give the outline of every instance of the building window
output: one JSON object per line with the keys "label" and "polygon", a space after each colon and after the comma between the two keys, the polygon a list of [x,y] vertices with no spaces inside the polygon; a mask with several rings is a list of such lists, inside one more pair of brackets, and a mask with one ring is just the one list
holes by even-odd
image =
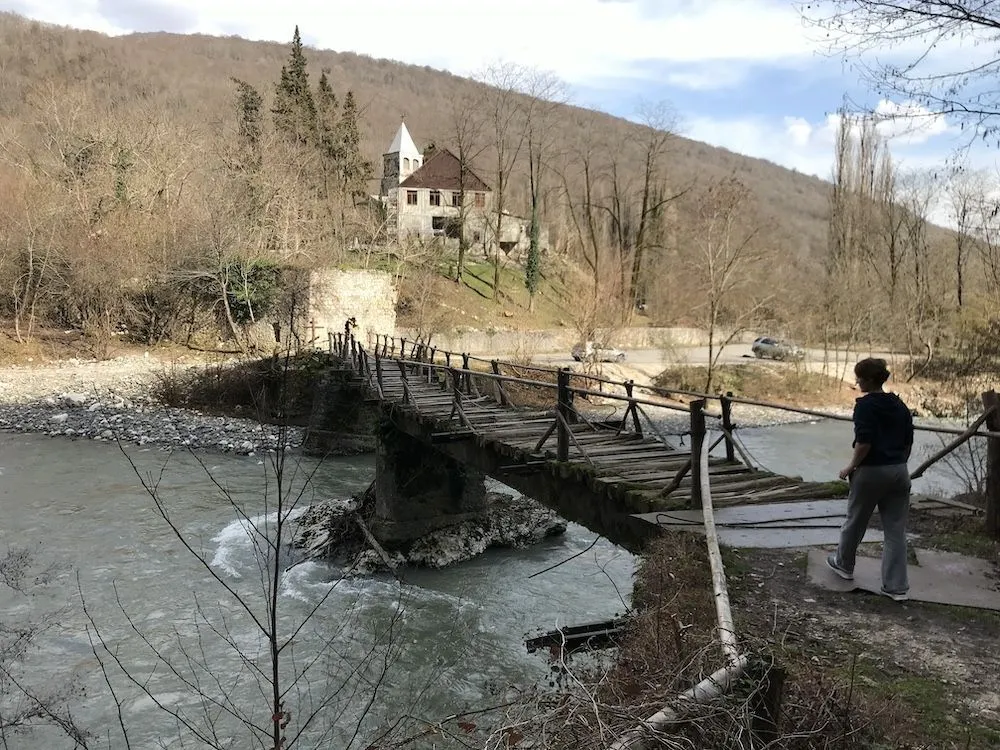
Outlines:
{"label": "building window", "polygon": [[445,217],[441,216],[432,217],[432,229],[435,235],[441,235],[445,233]]}
{"label": "building window", "polygon": [[409,171],[410,166],[410,162],[409,158],[404,158],[403,161],[403,167],[404,171]]}
{"label": "building window", "polygon": [[485,194],[478,191],[475,195],[475,206],[478,208],[485,208]]}
{"label": "building window", "polygon": [[417,205],[418,201],[418,194],[416,190],[406,190],[406,201],[407,205]]}
{"label": "building window", "polygon": [[431,206],[441,206],[441,195],[440,191],[436,190],[431,190],[429,200]]}
{"label": "building window", "polygon": [[451,205],[454,207],[460,207],[460,193],[457,191],[453,191],[451,195]]}

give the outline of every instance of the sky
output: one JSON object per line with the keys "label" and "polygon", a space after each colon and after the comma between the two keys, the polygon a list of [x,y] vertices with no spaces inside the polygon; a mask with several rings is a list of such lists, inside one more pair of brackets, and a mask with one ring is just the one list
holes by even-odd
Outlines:
{"label": "sky", "polygon": [[[506,60],[554,72],[569,85],[573,103],[635,120],[645,104],[669,103],[676,116],[676,130],[686,136],[826,179],[831,176],[838,109],[846,98],[887,114],[915,108],[911,102],[879,100],[847,63],[823,50],[821,32],[803,22],[793,0],[432,0],[165,0],[0,0],[0,10],[11,10],[38,20],[114,34],[142,31],[236,35],[250,39],[287,41],[297,23],[308,46],[362,53],[469,75],[496,61]],[[964,141],[955,124],[934,116],[915,127],[888,120],[880,126],[903,169],[939,169]],[[996,170],[996,152],[981,147],[968,154],[972,167]]]}

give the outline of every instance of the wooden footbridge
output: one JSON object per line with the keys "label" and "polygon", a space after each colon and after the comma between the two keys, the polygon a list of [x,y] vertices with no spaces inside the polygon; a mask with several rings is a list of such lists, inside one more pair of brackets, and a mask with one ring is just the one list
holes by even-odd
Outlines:
{"label": "wooden footbridge", "polygon": [[[636,516],[700,508],[703,465],[697,458],[710,439],[707,467],[715,507],[814,500],[846,495],[846,483],[817,483],[773,473],[755,466],[734,433],[731,407],[741,399],[718,395],[718,411],[708,410],[708,396],[692,392],[658,389],[640,397],[631,381],[619,382],[591,374],[483,360],[381,335],[366,348],[349,336],[331,337],[331,349],[356,369],[370,395],[382,404],[397,427],[463,464],[470,465],[626,547],[637,548],[659,530],[656,524]],[[664,435],[651,413],[663,409],[687,412],[685,435]]]}
{"label": "wooden footbridge", "polygon": [[[351,366],[371,399],[379,402],[395,427],[458,463],[493,477],[631,550],[638,549],[664,526],[703,506],[703,487],[710,485],[713,508],[801,503],[823,505],[822,501],[847,495],[846,482],[817,483],[774,473],[756,465],[740,442],[731,416],[734,403],[764,406],[829,418],[844,417],[725,395],[711,395],[682,390],[635,386],[632,381],[617,381],[592,374],[478,358],[388,336],[378,336],[366,346],[345,334],[330,337],[330,353]],[[914,477],[973,435],[1000,437],[1000,433],[977,431],[982,419],[967,430],[925,425],[917,428],[960,436],[913,472]],[[662,409],[686,412],[686,430],[680,435],[665,435],[654,415]],[[798,521],[822,517],[804,505]]]}

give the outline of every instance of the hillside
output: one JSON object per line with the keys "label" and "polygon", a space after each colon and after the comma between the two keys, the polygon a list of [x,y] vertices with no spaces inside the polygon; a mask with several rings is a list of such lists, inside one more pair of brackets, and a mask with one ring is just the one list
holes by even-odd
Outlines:
{"label": "hillside", "polygon": [[[553,136],[539,213],[552,239],[535,304],[529,305],[522,257],[475,258],[458,286],[448,281],[456,258],[440,246],[391,247],[378,239],[373,216],[344,214],[345,201],[363,191],[342,192],[340,205],[319,197],[318,178],[286,138],[270,132],[251,187],[238,154],[237,79],[257,90],[264,126],[273,132],[275,85],[289,57],[289,44],[160,33],[116,37],[40,24],[0,13],[0,250],[9,247],[6,268],[0,252],[0,316],[47,319],[61,327],[141,330],[145,339],[178,338],[170,332],[216,315],[229,292],[220,292],[220,272],[262,250],[287,258],[290,247],[306,262],[389,268],[403,277],[403,324],[419,327],[581,325],[598,316],[659,324],[759,326],[805,339],[872,337],[881,321],[894,320],[892,335],[910,349],[950,324],[957,300],[952,238],[890,204],[851,207],[860,223],[843,236],[848,263],[828,276],[830,183],[679,136],[668,138],[654,177],[660,196],[680,194],[654,218],[639,250],[636,237],[646,148],[658,131],[607,114],[558,104],[547,129]],[[480,116],[496,90],[445,72],[349,53],[306,49],[310,87],[325,73],[340,102],[350,90],[360,110],[358,149],[376,168],[367,193],[377,193],[383,154],[403,117],[419,148],[432,144],[456,150],[455,122],[463,106]],[[524,217],[529,214],[527,159],[522,157],[511,171],[505,208]],[[252,228],[244,221],[252,190],[274,197],[267,220]],[[486,144],[472,164],[477,174],[496,186],[495,146]],[[964,251],[965,279],[967,297],[981,284],[976,253]],[[728,264],[741,251],[720,287],[710,290],[713,264]],[[588,204],[595,216],[580,217]]]}
{"label": "hillside", "polygon": [[[98,33],[47,26],[7,13],[0,16],[0,117],[15,118],[24,115],[26,90],[52,80],[68,79],[99,84],[109,99],[127,99],[168,114],[177,124],[198,127],[221,120],[228,112],[233,98],[232,77],[243,79],[265,92],[272,91],[277,72],[288,58],[288,44],[246,41],[242,39],[156,33],[108,37]],[[480,84],[438,70],[359,55],[322,50],[308,50],[313,75],[327,68],[337,90],[353,90],[362,107],[364,118],[362,149],[378,165],[403,116],[419,147],[431,141],[449,143],[449,113],[452,102],[481,88]],[[818,252],[826,242],[827,183],[762,160],[747,157],[678,136],[671,147],[670,164],[677,185],[696,179],[709,181],[736,173],[759,199],[761,210],[778,223],[784,236],[794,243],[788,250],[798,254]],[[562,106],[558,120],[559,139],[571,143],[588,134],[613,142],[639,139],[642,129],[629,121],[577,107]],[[289,20],[289,39],[294,22]]]}

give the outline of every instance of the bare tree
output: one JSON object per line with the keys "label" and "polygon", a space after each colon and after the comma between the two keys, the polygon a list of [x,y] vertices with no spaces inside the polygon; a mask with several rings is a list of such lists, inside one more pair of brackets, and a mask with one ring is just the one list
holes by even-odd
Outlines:
{"label": "bare tree", "polygon": [[77,681],[71,676],[56,685],[46,684],[31,667],[31,653],[40,648],[48,631],[56,626],[64,612],[60,611],[45,612],[41,617],[26,619],[19,615],[22,601],[32,596],[33,590],[50,582],[57,571],[53,568],[41,569],[27,550],[10,548],[0,559],[0,601],[5,602],[0,619],[0,748],[10,750],[37,742],[34,732],[45,727],[53,729],[70,740],[75,748],[88,748],[91,737],[77,722],[72,712],[73,703],[79,692]]}
{"label": "bare tree", "polygon": [[489,66],[477,78],[489,87],[485,94],[484,108],[487,119],[487,127],[491,137],[491,147],[494,153],[495,181],[492,199],[492,219],[494,262],[493,297],[495,302],[500,299],[500,268],[502,260],[502,246],[505,226],[510,226],[510,220],[505,221],[511,180],[516,166],[521,158],[527,134],[524,124],[523,104],[521,91],[525,88],[524,69],[512,63],[499,63]]}
{"label": "bare tree", "polygon": [[464,93],[452,99],[450,115],[449,141],[454,145],[459,165],[459,194],[458,239],[459,245],[454,280],[460,284],[466,257],[470,244],[468,222],[474,207],[473,202],[467,199],[467,190],[473,166],[486,150],[488,142],[484,132],[487,126],[481,101],[478,94]]}
{"label": "bare tree", "polygon": [[[244,584],[214,567],[211,554],[184,531],[184,521],[175,515],[168,493],[161,486],[165,464],[158,474],[146,474],[123,447],[123,452],[168,531],[217,587],[221,606],[212,606],[196,595],[194,603],[194,636],[178,628],[169,639],[148,633],[119,596],[118,608],[127,626],[149,657],[134,664],[127,662],[85,603],[85,611],[93,631],[93,644],[121,718],[118,729],[127,747],[137,727],[130,727],[122,709],[127,696],[120,677],[175,721],[182,742],[197,741],[201,747],[228,748],[235,742],[250,747],[283,750],[298,747],[354,747],[373,728],[364,726],[401,652],[396,634],[402,615],[400,600],[382,621],[373,624],[370,644],[359,632],[360,656],[336,651],[336,637],[357,627],[354,615],[343,611],[340,625],[321,633],[315,649],[301,649],[300,640],[312,629],[314,618],[337,589],[335,581],[297,619],[284,610],[282,585],[294,561],[288,557],[298,518],[314,491],[312,484],[318,466],[308,469],[291,460],[287,447],[290,436],[286,425],[277,425],[278,448],[265,463],[261,496],[251,501],[223,486],[200,460],[194,457],[245,530],[259,573]],[[290,351],[286,349],[276,411],[284,415],[289,410]],[[163,683],[154,678],[170,680],[186,700],[165,700]],[[208,654],[216,652],[209,640],[228,650],[232,662],[217,663]],[[228,682],[220,676],[224,673],[234,675]]]}
{"label": "bare tree", "polygon": [[747,187],[735,177],[729,177],[708,187],[695,196],[688,244],[690,248],[686,271],[692,284],[698,288],[701,299],[697,312],[698,323],[708,332],[708,367],[705,390],[711,389],[716,365],[724,347],[754,321],[760,308],[771,295],[767,285],[754,278],[753,269],[759,268],[767,256],[767,248],[760,224],[753,211],[753,198]]}
{"label": "bare tree", "polygon": [[525,111],[526,147],[528,158],[529,195],[530,207],[529,249],[525,272],[525,283],[529,293],[529,311],[533,309],[540,274],[541,254],[540,244],[542,217],[543,183],[557,132],[553,122],[559,106],[568,100],[566,85],[552,73],[527,69],[522,84],[522,92],[527,98],[524,104]]}
{"label": "bare tree", "polygon": [[1000,113],[1000,97],[991,84],[1000,74],[1000,59],[995,42],[1000,26],[1000,7],[989,0],[831,0],[827,2],[798,2],[804,19],[827,33],[826,42],[830,49],[853,58],[862,74],[877,91],[888,97],[917,104],[897,110],[896,115],[915,120],[915,126],[927,119],[943,115],[963,122],[970,138],[997,139]]}
{"label": "bare tree", "polygon": [[953,174],[947,186],[950,214],[955,226],[955,232],[953,236],[954,248],[954,274],[956,303],[958,308],[962,308],[965,300],[965,272],[975,241],[975,235],[978,224],[976,212],[979,203],[987,193],[987,181],[985,173],[964,171]]}
{"label": "bare tree", "polygon": [[591,279],[591,296],[595,301],[601,298],[602,287],[606,287],[611,269],[609,265],[608,232],[605,212],[601,209],[606,171],[605,149],[588,133],[577,147],[567,149],[559,176],[562,184],[564,204],[577,253],[589,270]]}

